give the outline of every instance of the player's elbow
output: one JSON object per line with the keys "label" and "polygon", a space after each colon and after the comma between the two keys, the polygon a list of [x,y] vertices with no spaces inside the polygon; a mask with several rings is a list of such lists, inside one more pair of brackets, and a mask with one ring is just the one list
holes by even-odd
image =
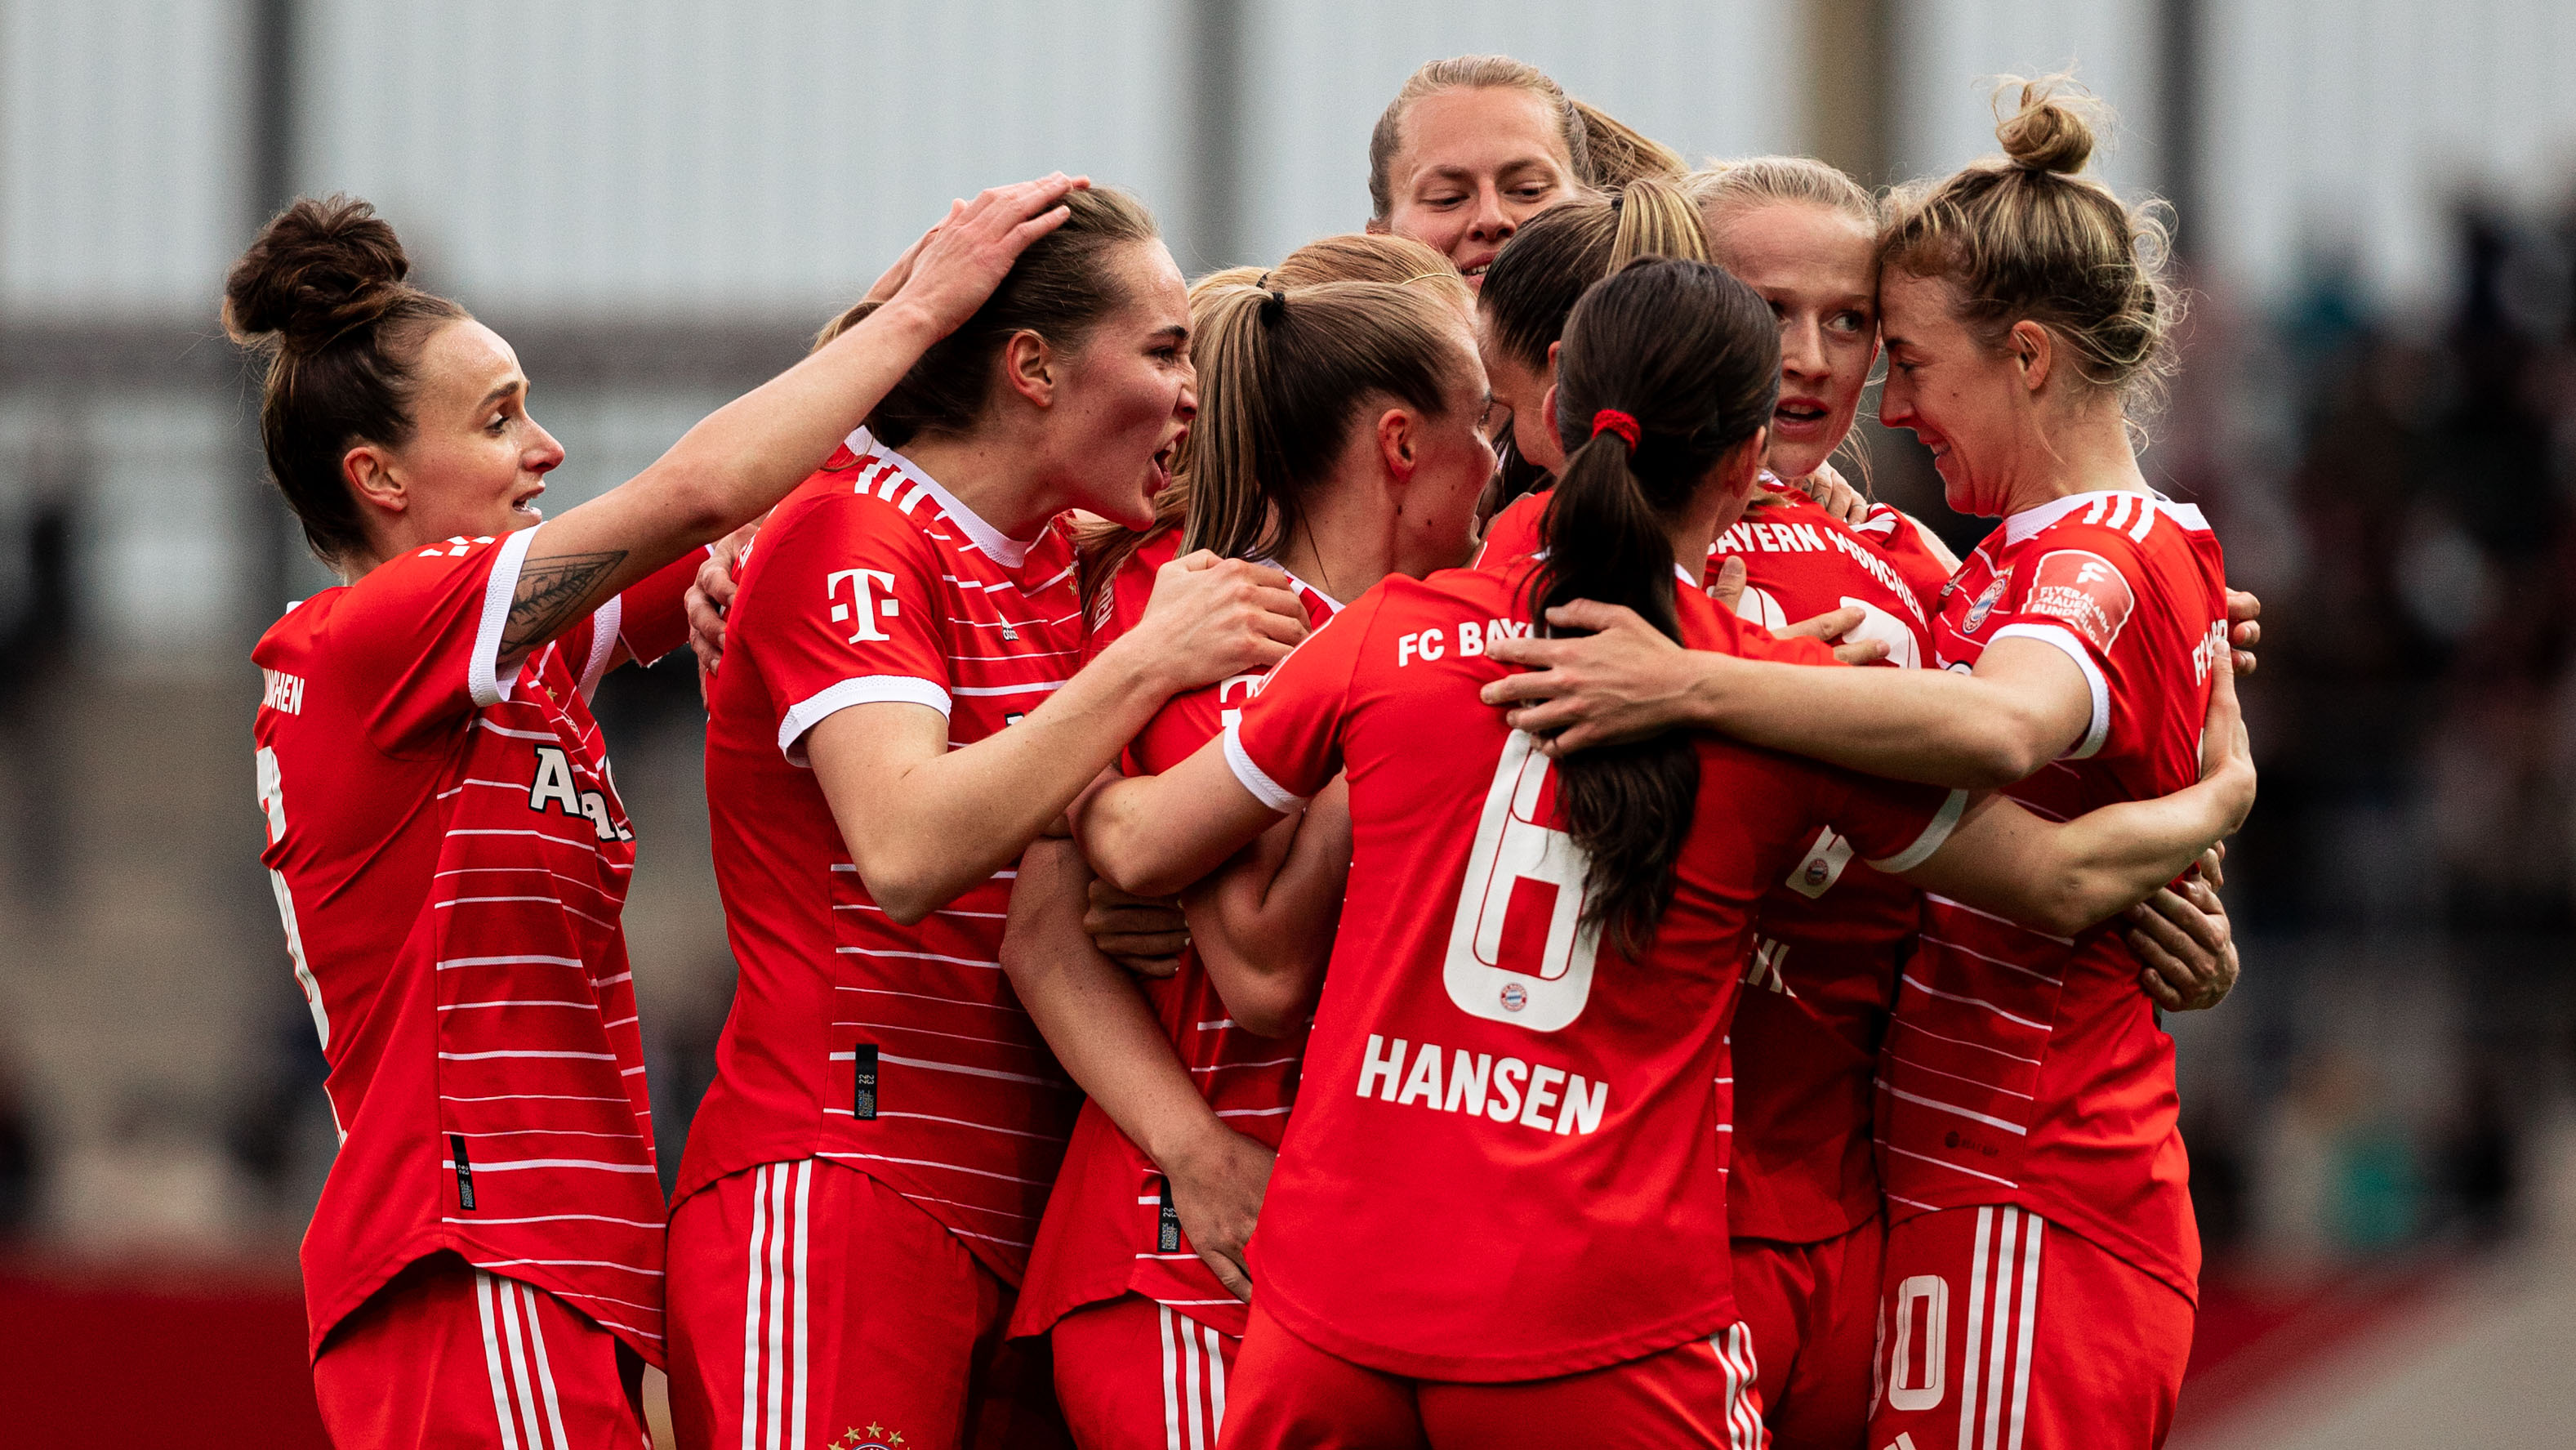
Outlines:
{"label": "player's elbow", "polygon": [[2003,710],[1964,723],[1958,748],[1959,774],[1948,783],[1972,789],[1995,790],[2020,782],[2044,767],[2056,754],[2043,729],[2017,711]]}
{"label": "player's elbow", "polygon": [[1243,1030],[1264,1038],[1287,1038],[1304,1026],[1310,1016],[1310,1004],[1295,982],[1285,976],[1263,974],[1231,983],[1231,990],[1220,990],[1230,1018]]}
{"label": "player's elbow", "polygon": [[2025,925],[2054,936],[2074,937],[2133,904],[2134,896],[2110,873],[2081,869],[2067,869],[2046,880],[2017,915]]}
{"label": "player's elbow", "polygon": [[954,879],[954,873],[935,860],[882,851],[867,859],[853,852],[858,873],[871,901],[893,922],[904,927],[916,925],[961,893],[969,883]]}

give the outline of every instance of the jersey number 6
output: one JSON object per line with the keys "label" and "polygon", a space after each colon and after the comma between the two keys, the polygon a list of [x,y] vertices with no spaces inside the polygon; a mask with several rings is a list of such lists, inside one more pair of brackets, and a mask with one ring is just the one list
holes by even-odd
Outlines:
{"label": "jersey number 6", "polygon": [[[1472,1016],[1543,1032],[1560,1030],[1581,1015],[1591,990],[1599,935],[1597,928],[1580,926],[1589,860],[1566,833],[1543,824],[1536,818],[1550,763],[1527,733],[1515,730],[1506,742],[1486,798],[1456,910],[1444,966],[1444,984],[1455,1005]],[[1535,960],[1526,959],[1530,938],[1538,936],[1542,912],[1545,932]],[[1522,958],[1506,965],[1506,955]]]}

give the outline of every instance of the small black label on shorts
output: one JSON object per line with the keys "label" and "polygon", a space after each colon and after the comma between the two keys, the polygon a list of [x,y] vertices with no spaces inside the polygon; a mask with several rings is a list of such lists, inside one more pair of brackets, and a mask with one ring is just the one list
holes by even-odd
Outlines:
{"label": "small black label on shorts", "polygon": [[1161,1179],[1157,1252],[1170,1254],[1181,1249],[1181,1229],[1169,1178]]}
{"label": "small black label on shorts", "polygon": [[460,1211],[472,1211],[477,1207],[471,1169],[464,1137],[460,1134],[449,1134],[448,1138],[451,1148],[457,1183]]}
{"label": "small black label on shorts", "polygon": [[879,1048],[873,1043],[858,1043],[854,1049],[854,1086],[853,1109],[855,1118],[872,1121],[878,1114]]}

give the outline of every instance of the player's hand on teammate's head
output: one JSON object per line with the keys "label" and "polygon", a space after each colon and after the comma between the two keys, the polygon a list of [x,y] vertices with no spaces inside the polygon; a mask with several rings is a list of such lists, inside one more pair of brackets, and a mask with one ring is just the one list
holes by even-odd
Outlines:
{"label": "player's hand on teammate's head", "polygon": [[963,323],[988,299],[1029,245],[1062,225],[1071,213],[1061,203],[1068,192],[1089,187],[1088,179],[1058,173],[1026,182],[986,190],[972,200],[954,202],[946,218],[924,237],[888,306],[914,308],[942,337]]}

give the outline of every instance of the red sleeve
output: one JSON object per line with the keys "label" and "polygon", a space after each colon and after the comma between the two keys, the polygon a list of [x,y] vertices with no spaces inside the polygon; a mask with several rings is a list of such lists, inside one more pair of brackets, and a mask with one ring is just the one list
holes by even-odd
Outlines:
{"label": "red sleeve", "polygon": [[1547,505],[1549,490],[1542,490],[1522,496],[1499,511],[1488,524],[1474,567],[1481,569],[1502,569],[1536,554],[1541,547],[1540,523]]}
{"label": "red sleeve", "polygon": [[1277,664],[1224,732],[1226,758],[1238,780],[1258,799],[1284,814],[1320,790],[1340,770],[1339,729],[1346,715],[1357,663],[1383,600],[1383,591],[1375,591],[1313,632]]}
{"label": "red sleeve", "polygon": [[948,714],[951,708],[949,654],[941,589],[943,570],[935,548],[898,508],[869,494],[836,496],[764,532],[728,630],[747,643],[779,716],[778,743],[791,761],[803,762],[802,738],[819,722],[844,708],[882,702],[913,703]]}
{"label": "red sleeve", "polygon": [[513,681],[499,678],[496,667],[508,611],[534,529],[523,529],[498,538],[456,539],[396,556],[351,585],[333,609],[320,645],[331,669],[342,672],[351,698],[374,702],[362,716],[369,742],[391,756],[419,754],[474,710],[507,699]]}
{"label": "red sleeve", "polygon": [[[687,642],[689,629],[685,613],[685,596],[710,551],[700,546],[623,592],[616,601],[617,614],[614,628],[603,632],[604,653],[596,642],[592,653],[603,671],[616,643],[622,642],[638,665],[650,665]],[[594,684],[597,672],[584,672],[585,688]]]}
{"label": "red sleeve", "polygon": [[1928,611],[1936,608],[1940,594],[1949,581],[1950,571],[1925,543],[1919,522],[1888,504],[1874,504],[1865,520],[1852,529],[1896,569]]}
{"label": "red sleeve", "polygon": [[1818,804],[1824,818],[1848,843],[1848,849],[1873,867],[1894,875],[1918,866],[1940,849],[1960,821],[1970,794],[1965,790],[1886,780],[1828,767],[1817,767],[1823,779]]}
{"label": "red sleeve", "polygon": [[2135,541],[2118,529],[2074,524],[2049,529],[2035,544],[2027,567],[2016,566],[2016,609],[1989,638],[1989,645],[2007,638],[2028,638],[2051,645],[2066,653],[2084,675],[2093,699],[2087,732],[2067,754],[2081,760],[2099,752],[2107,741],[2113,713],[2107,665],[2113,647],[2135,612],[2146,567]]}

